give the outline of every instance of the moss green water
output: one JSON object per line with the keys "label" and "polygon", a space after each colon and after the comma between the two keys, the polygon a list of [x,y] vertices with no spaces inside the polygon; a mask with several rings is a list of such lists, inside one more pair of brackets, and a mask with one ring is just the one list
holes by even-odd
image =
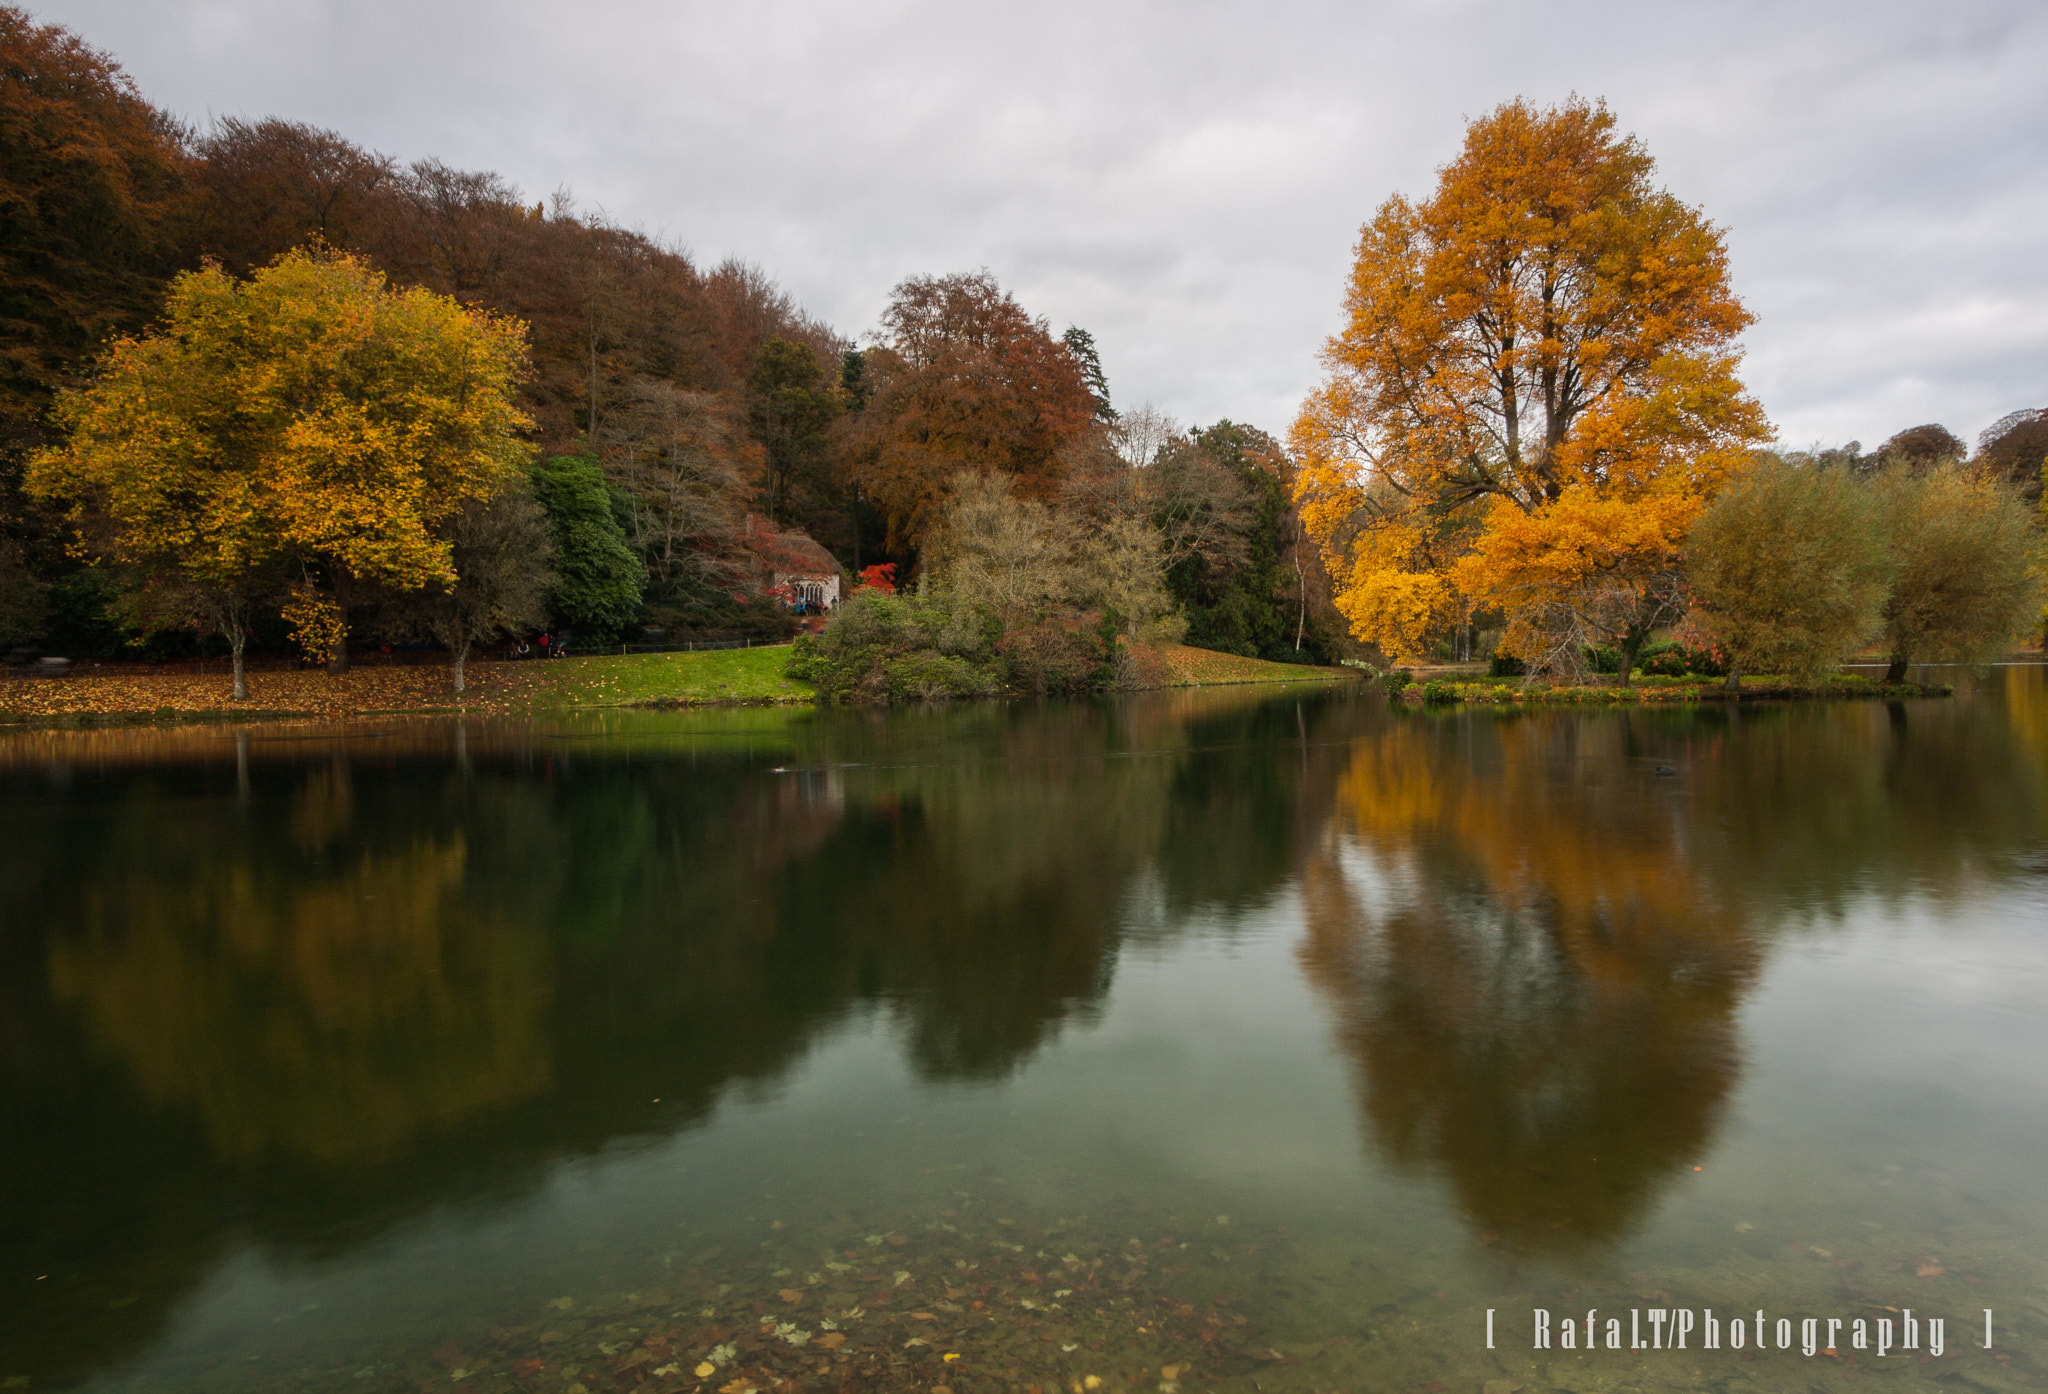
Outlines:
{"label": "moss green water", "polygon": [[[1368,691],[1247,689],[949,711],[617,713],[538,721],[21,733],[0,742],[0,1384],[161,1391],[1016,1389],[1338,1390],[2032,1388],[2048,1355],[2048,1082],[2048,686],[2040,669],[2006,669],[1939,703],[1466,714],[1419,722]],[[1679,1309],[1720,1324],[1718,1349],[1625,1348]],[[1852,1344],[1910,1309],[1922,1327],[1911,1353]],[[1728,1322],[1763,1312],[1767,1341],[1732,1348]],[[1532,1349],[1535,1310],[1550,1313],[1552,1347]]]}

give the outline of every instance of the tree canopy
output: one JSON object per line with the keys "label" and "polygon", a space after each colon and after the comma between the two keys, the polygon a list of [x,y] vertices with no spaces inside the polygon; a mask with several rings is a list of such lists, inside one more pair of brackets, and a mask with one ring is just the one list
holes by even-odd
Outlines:
{"label": "tree canopy", "polygon": [[[1345,300],[1347,327],[1324,347],[1325,381],[1307,400],[1292,430],[1304,519],[1330,566],[1339,604],[1360,637],[1409,656],[1460,607],[1455,566],[1487,533],[1531,517],[1544,527],[1580,527],[1593,519],[1556,508],[1570,494],[1586,490],[1630,501],[1653,495],[1699,500],[1768,432],[1762,414],[1738,380],[1736,338],[1752,319],[1730,288],[1723,234],[1699,212],[1653,184],[1654,161],[1636,138],[1620,136],[1606,107],[1574,99],[1547,111],[1516,99],[1468,126],[1464,146],[1424,202],[1391,197],[1361,232]],[[1485,586],[1484,554],[1463,583]]]}
{"label": "tree canopy", "polygon": [[192,168],[184,128],[146,102],[113,59],[57,25],[38,25],[18,7],[0,6],[0,430],[10,437],[32,432],[54,389],[96,352],[109,333],[139,328],[156,305],[181,251]]}
{"label": "tree canopy", "polygon": [[346,641],[348,589],[358,581],[405,590],[456,580],[444,526],[468,504],[492,498],[519,474],[530,452],[521,435],[532,425],[513,400],[526,363],[522,327],[425,290],[394,291],[381,275],[343,253],[291,252],[244,282],[215,267],[183,274],[173,284],[162,329],[116,343],[91,387],[62,395],[55,413],[69,440],[34,457],[28,479],[33,492],[68,501],[74,519],[119,563],[157,581],[248,601],[265,589],[289,591],[283,612],[306,650],[329,655]]}
{"label": "tree canopy", "polygon": [[915,545],[936,518],[956,475],[963,470],[1007,476],[1019,498],[1048,499],[1058,491],[1062,448],[1091,428],[1097,408],[1075,356],[988,274],[910,277],[897,286],[882,317],[884,343],[863,355],[863,377],[874,381],[873,394],[857,419],[855,480],[887,522],[889,546]]}

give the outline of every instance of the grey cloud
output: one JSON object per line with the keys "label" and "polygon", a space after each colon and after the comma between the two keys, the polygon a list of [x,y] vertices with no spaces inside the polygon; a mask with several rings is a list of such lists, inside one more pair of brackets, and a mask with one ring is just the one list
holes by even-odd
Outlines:
{"label": "grey cloud", "polygon": [[1728,228],[1737,286],[1757,315],[1746,376],[1790,443],[1879,438],[1926,419],[1970,435],[2009,408],[2048,404],[2048,280],[2034,246],[2047,209],[2048,17],[2023,3],[1719,4],[1594,3],[1194,4],[713,4],[246,0],[51,0],[36,8],[118,54],[153,98],[189,116],[277,114],[333,127],[391,154],[497,169],[537,198],[558,187],[715,260],[731,253],[759,262],[809,308],[852,334],[872,325],[892,283],[908,273],[988,267],[1037,314],[1094,330],[1119,401],[1153,400],[1186,419],[1234,416],[1280,431],[1315,378],[1315,351],[1337,325],[1343,279],[1358,226],[1393,191],[1421,193],[1459,142],[1463,121],[1510,97],[1602,96],[1658,157],[1666,183]]}

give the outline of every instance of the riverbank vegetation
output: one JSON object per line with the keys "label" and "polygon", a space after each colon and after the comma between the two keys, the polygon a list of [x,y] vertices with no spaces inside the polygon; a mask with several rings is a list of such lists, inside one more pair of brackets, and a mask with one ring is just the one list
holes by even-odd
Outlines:
{"label": "riverbank vegetation", "polygon": [[[534,204],[497,175],[393,158],[288,119],[221,118],[200,131],[151,106],[108,54],[0,4],[0,178],[16,193],[0,217],[0,647],[84,659],[315,658],[337,674],[368,648],[443,654],[450,691],[464,692],[470,652],[547,634],[549,651],[796,635],[799,679],[845,701],[1096,691],[1146,685],[1145,655],[1173,643],[1300,665],[1477,657],[1566,687],[1670,673],[1671,652],[1711,653],[1729,687],[1760,671],[1812,684],[1865,644],[1880,644],[1897,681],[1915,661],[1974,659],[2041,620],[2040,507],[2048,409],[2011,413],[1970,449],[1940,426],[1913,427],[1882,445],[1783,453],[1740,378],[1740,336],[1754,319],[1734,292],[1724,231],[1657,183],[1650,153],[1599,103],[1505,104],[1478,120],[1426,199],[1389,198],[1361,232],[1340,332],[1285,445],[1244,422],[1187,426],[1148,406],[1118,409],[1094,336],[1033,315],[988,272],[908,275],[858,340],[813,318],[747,262],[712,266],[557,196]],[[826,589],[852,599],[823,625]]]}
{"label": "riverbank vegetation", "polygon": [[1770,451],[1770,427],[1738,378],[1740,333],[1753,321],[1732,290],[1723,230],[1655,184],[1650,154],[1601,106],[1575,99],[1548,111],[1514,100],[1475,122],[1428,199],[1390,198],[1363,231],[1345,301],[1348,326],[1324,348],[1325,377],[1292,427],[1300,506],[1354,634],[1396,661],[1481,656],[1570,687],[1583,685],[1607,653],[1624,688],[1661,635],[1717,652],[1729,688],[1746,672],[1773,671],[1808,686],[1868,642],[1883,641],[1895,682],[1916,659],[1966,660],[1999,650],[2041,620],[2040,506],[2048,411],[2014,412],[1985,433],[1975,456],[1940,426],[1903,431],[1879,450]]}
{"label": "riverbank vegetation", "polygon": [[[558,197],[534,204],[495,174],[393,158],[291,120],[224,118],[196,130],[151,105],[110,56],[14,7],[0,7],[9,235],[0,254],[0,344],[1,644],[83,659],[305,653],[339,671],[367,646],[425,645],[446,651],[459,692],[469,649],[509,635],[570,634],[577,648],[736,636],[789,637],[792,599],[760,539],[801,534],[848,576],[886,565],[908,584],[927,568],[928,541],[964,484],[1002,489],[1024,527],[1078,520],[1155,555],[1118,615],[1177,609],[1195,641],[1240,654],[1324,661],[1358,649],[1332,608],[1292,510],[1290,460],[1266,434],[1227,422],[1191,431],[1148,409],[1119,414],[1092,335],[1077,326],[1056,334],[986,273],[907,276],[861,346],[798,308],[759,267],[733,260],[715,267]],[[1071,688],[1047,629],[1033,690]],[[449,392],[416,382],[427,347],[425,322],[451,352],[433,361]],[[280,400],[236,414],[237,384],[271,383]]]}
{"label": "riverbank vegetation", "polygon": [[[741,707],[814,703],[818,692],[795,673],[789,644],[707,651],[598,656],[546,662],[493,662],[474,666],[464,692],[452,692],[441,666],[369,659],[337,675],[306,665],[266,664],[246,672],[247,698],[237,700],[226,660],[157,665],[86,665],[63,681],[0,678],[0,725],[60,726],[143,722],[234,721],[434,714],[509,715],[619,708]],[[1129,655],[1127,674],[1133,685],[1144,690],[1353,680],[1346,670],[1275,663],[1178,645],[1138,645]]]}

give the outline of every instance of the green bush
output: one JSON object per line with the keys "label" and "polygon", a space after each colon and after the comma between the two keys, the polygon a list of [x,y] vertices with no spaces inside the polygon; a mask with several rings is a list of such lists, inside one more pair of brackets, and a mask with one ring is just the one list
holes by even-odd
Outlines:
{"label": "green bush", "polygon": [[1683,677],[1688,671],[1686,652],[1676,644],[1665,643],[1651,646],[1645,649],[1639,660],[1640,671],[1646,676]]}
{"label": "green bush", "polygon": [[1681,648],[1687,674],[1711,677],[1724,677],[1727,672],[1726,656],[1718,646],[1687,646]]}
{"label": "green bush", "polygon": [[925,649],[886,660],[883,667],[888,696],[893,701],[933,701],[991,695],[1000,688],[995,674],[961,658]]}
{"label": "green bush", "polygon": [[1527,668],[1523,661],[1504,650],[1495,650],[1489,664],[1489,677],[1517,677],[1526,676]]}
{"label": "green bush", "polygon": [[1106,619],[1093,628],[1052,616],[1035,623],[1015,626],[1002,634],[995,646],[1012,686],[1041,695],[1071,695],[1108,690],[1115,683],[1115,625]]}
{"label": "green bush", "polygon": [[859,591],[844,604],[821,634],[798,639],[787,672],[796,679],[811,683],[826,700],[881,703],[892,700],[926,700],[991,693],[1005,686],[1006,670],[996,651],[1002,632],[1000,621],[986,608],[945,600]]}
{"label": "green bush", "polygon": [[1413,675],[1400,671],[1387,673],[1383,680],[1389,698],[1398,698],[1414,680]]}
{"label": "green bush", "polygon": [[1621,672],[1623,657],[1620,651],[1609,647],[1596,645],[1586,647],[1585,655],[1588,666],[1592,672],[1605,675],[1617,675]]}
{"label": "green bush", "polygon": [[1448,681],[1439,679],[1428,682],[1422,687],[1422,699],[1425,704],[1440,704],[1455,703],[1462,699],[1457,685]]}

